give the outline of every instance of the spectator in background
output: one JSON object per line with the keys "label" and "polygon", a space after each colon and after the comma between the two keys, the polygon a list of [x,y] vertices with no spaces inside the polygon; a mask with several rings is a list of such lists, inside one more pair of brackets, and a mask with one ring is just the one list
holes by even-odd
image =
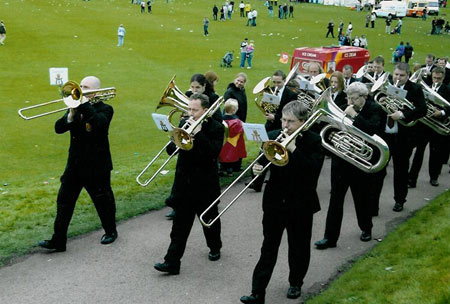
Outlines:
{"label": "spectator in background", "polygon": [[425,7],[422,12],[422,21],[426,21],[427,15],[427,7]]}
{"label": "spectator in background", "polygon": [[243,124],[236,114],[238,110],[238,100],[230,98],[226,100],[224,107],[225,114],[223,118],[228,127],[228,136],[222,148],[219,157],[220,167],[219,176],[231,176],[235,168],[240,166],[242,159],[247,157],[245,146]]}
{"label": "spectator in background", "polygon": [[291,4],[289,7],[289,17],[294,18],[293,11],[294,13],[294,6]]}
{"label": "spectator in background", "polygon": [[334,37],[335,39],[334,34],[334,24],[333,20],[329,20],[331,21],[329,22],[327,28],[328,30],[326,34],[326,39],[330,33],[331,34],[333,39]]}
{"label": "spectator in background", "polygon": [[368,28],[371,17],[371,15],[369,11],[366,16],[366,20],[365,27]]}
{"label": "spectator in background", "polygon": [[225,21],[225,15],[223,6],[221,6],[220,11],[220,21]]}
{"label": "spectator in background", "polygon": [[355,39],[354,37],[352,45],[356,47],[360,47],[360,42],[359,37],[355,35]]}
{"label": "spectator in background", "polygon": [[287,2],[284,6],[283,11],[283,18],[286,19],[287,19],[288,13],[288,7]]}
{"label": "spectator in background", "polygon": [[257,14],[258,14],[256,9],[253,9],[252,14],[252,24],[251,24],[252,26],[256,26],[256,22]]}
{"label": "spectator in background", "polygon": [[227,11],[228,15],[228,19],[232,20],[231,19],[232,14],[233,10],[233,6],[232,4],[228,4],[228,9]]}
{"label": "spectator in background", "polygon": [[6,28],[4,24],[4,22],[2,19],[0,22],[0,45],[4,45],[4,41],[6,38]]}
{"label": "spectator in background", "polygon": [[361,35],[360,40],[360,47],[367,49],[368,47],[368,43],[366,38],[365,35]]}
{"label": "spectator in background", "polygon": [[243,1],[241,1],[239,5],[240,13],[240,17],[245,17],[245,11],[244,13],[245,5]]}
{"label": "spectator in background", "polygon": [[395,62],[401,62],[402,60],[402,58],[405,52],[405,48],[404,43],[402,40],[399,45],[396,47],[395,54]]}
{"label": "spectator in background", "polygon": [[118,29],[118,45],[116,46],[123,46],[124,40],[124,38],[126,31],[123,25],[124,24],[120,24],[119,28]]}
{"label": "spectator in background", "polygon": [[151,3],[152,5],[151,0],[148,0],[147,3],[147,7],[148,13],[151,13],[152,9],[151,8]]}
{"label": "spectator in background", "polygon": [[245,38],[244,41],[241,42],[240,49],[240,57],[241,55],[240,67],[243,68],[245,67],[245,63],[247,51],[248,43],[248,38]]}
{"label": "spectator in background", "polygon": [[351,41],[352,29],[353,31],[353,26],[351,22],[349,22],[346,32],[347,35],[350,39]]}
{"label": "spectator in background", "polygon": [[389,14],[385,21],[386,26],[385,31],[385,33],[391,34],[389,33],[391,32],[390,28],[392,21],[393,20],[389,17],[392,15]]}
{"label": "spectator in background", "polygon": [[339,36],[343,34],[343,30],[344,24],[342,20],[341,19],[339,26],[338,31],[339,29],[338,33],[338,37]]}
{"label": "spectator in background", "polygon": [[405,62],[408,63],[409,63],[409,59],[413,56],[414,52],[414,50],[412,46],[409,42],[406,42],[405,48],[404,50]]}
{"label": "spectator in background", "polygon": [[254,45],[252,41],[248,46],[247,48],[247,52],[246,54],[248,66],[247,69],[251,69],[252,67],[252,61],[254,50]]}
{"label": "spectator in background", "polygon": [[253,16],[252,11],[251,11],[247,13],[247,21],[246,26],[252,25],[253,20]]}
{"label": "spectator in background", "polygon": [[400,18],[398,18],[398,21],[396,27],[396,33],[401,34],[402,23],[402,19]]}
{"label": "spectator in background", "polygon": [[204,17],[203,24],[204,32],[204,36],[208,36],[209,34],[208,30],[209,24],[209,19],[206,17]]}
{"label": "spectator in background", "polygon": [[140,4],[141,12],[141,13],[145,13],[145,7],[146,5],[144,0],[142,0]]}
{"label": "spectator in background", "polygon": [[250,2],[247,2],[247,4],[245,4],[245,15],[248,16],[248,15],[251,11],[251,6]]}
{"label": "spectator in background", "polygon": [[214,5],[213,10],[213,20],[217,21],[218,13],[219,10],[218,9],[217,5]]}
{"label": "spectator in background", "polygon": [[374,28],[376,18],[376,14],[374,13],[372,13],[371,18],[371,28]]}
{"label": "spectator in background", "polygon": [[215,87],[219,80],[219,76],[213,71],[207,71],[205,74],[205,76],[206,80],[210,83],[212,90],[212,92],[216,93],[215,92]]}

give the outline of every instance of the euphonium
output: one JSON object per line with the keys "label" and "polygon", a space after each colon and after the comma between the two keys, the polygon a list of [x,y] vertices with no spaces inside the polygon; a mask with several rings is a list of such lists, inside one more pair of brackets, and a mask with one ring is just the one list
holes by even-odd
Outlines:
{"label": "euphonium", "polygon": [[[407,98],[402,99],[388,93],[388,87],[390,86],[389,79],[389,73],[385,72],[374,84],[371,90],[372,93],[377,92],[374,97],[375,102],[382,107],[382,108],[388,115],[393,113],[397,111],[401,111],[406,108],[412,110],[415,108],[413,104],[406,99]],[[418,121],[414,121],[407,123],[402,120],[398,120],[398,122],[405,126],[409,127],[414,125]]]}
{"label": "euphonium", "polygon": [[352,164],[364,172],[371,173],[377,172],[384,168],[389,159],[389,148],[383,139],[377,135],[370,135],[353,126],[353,120],[346,116],[344,112],[332,101],[331,92],[331,88],[328,88],[321,96],[317,102],[313,111],[321,111],[323,114],[320,120],[329,123],[322,130],[320,134],[322,141],[322,145],[328,150],[344,160]]}
{"label": "euphonium", "polygon": [[420,73],[415,80],[422,87],[424,94],[426,102],[427,108],[427,112],[426,116],[418,120],[432,129],[439,134],[444,135],[450,135],[450,120],[448,116],[444,119],[440,118],[432,117],[436,110],[440,111],[446,108],[450,107],[450,103],[444,98],[427,85],[422,78]]}
{"label": "euphonium", "polygon": [[[278,87],[273,91],[270,87],[271,77],[266,77],[259,82],[253,89],[253,94],[256,94],[255,103],[258,108],[265,114],[268,113],[273,114],[277,111],[281,97],[276,96],[278,91]],[[297,63],[291,70],[284,81],[286,85],[296,73],[298,69],[299,63]]]}

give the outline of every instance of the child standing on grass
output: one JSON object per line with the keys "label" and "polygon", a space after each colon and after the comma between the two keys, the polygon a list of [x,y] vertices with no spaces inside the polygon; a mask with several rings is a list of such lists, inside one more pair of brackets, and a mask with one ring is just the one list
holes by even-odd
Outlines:
{"label": "child standing on grass", "polygon": [[245,146],[243,124],[241,120],[237,117],[236,113],[238,109],[238,100],[230,98],[225,103],[224,109],[225,113],[223,119],[228,126],[228,135],[226,142],[223,146],[219,156],[220,166],[219,176],[232,176],[233,169],[242,158],[246,158],[247,155]]}

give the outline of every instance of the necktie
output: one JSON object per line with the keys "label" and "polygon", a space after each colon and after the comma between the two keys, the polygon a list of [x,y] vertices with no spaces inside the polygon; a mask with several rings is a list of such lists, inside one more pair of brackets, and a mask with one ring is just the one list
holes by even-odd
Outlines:
{"label": "necktie", "polygon": [[375,76],[375,80],[378,80],[379,76],[377,73]]}
{"label": "necktie", "polygon": [[394,127],[395,121],[390,117],[388,117],[388,121],[387,124],[390,129],[392,129]]}

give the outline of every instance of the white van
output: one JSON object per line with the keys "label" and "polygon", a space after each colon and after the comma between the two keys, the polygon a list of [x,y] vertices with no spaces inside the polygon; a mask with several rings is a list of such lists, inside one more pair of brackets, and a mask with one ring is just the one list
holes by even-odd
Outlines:
{"label": "white van", "polygon": [[373,10],[372,12],[376,14],[377,17],[386,17],[390,14],[394,17],[405,17],[406,15],[407,7],[406,2],[392,1],[381,1]]}

